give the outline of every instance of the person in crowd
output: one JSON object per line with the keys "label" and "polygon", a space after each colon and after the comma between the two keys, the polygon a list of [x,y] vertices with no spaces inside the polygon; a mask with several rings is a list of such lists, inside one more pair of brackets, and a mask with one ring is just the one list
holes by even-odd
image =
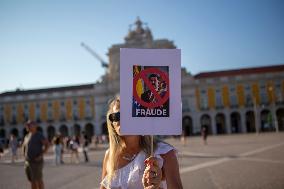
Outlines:
{"label": "person in crowd", "polygon": [[26,124],[26,129],[28,132],[24,139],[23,146],[23,150],[25,161],[24,166],[25,164],[25,172],[27,177],[31,184],[31,189],[44,189],[43,174],[42,175],[43,170],[43,166],[44,162],[43,158],[44,154],[48,151],[49,145],[48,140],[43,136],[41,132],[37,131],[37,126],[36,122],[29,120]]}
{"label": "person in crowd", "polygon": [[88,152],[89,140],[87,135],[84,131],[82,134],[83,134],[83,152],[85,160],[85,162],[89,162]]}
{"label": "person in crowd", "polygon": [[151,137],[138,135],[129,136],[121,135],[120,128],[120,100],[118,96],[110,103],[107,115],[107,124],[109,136],[109,149],[106,151],[103,163],[102,172],[102,180],[100,189],[118,188],[123,189],[159,189],[157,188],[181,189],[182,185],[179,172],[179,167],[175,148],[168,144],[154,139],[154,152],[152,157],[151,154]]}
{"label": "person in crowd", "polygon": [[55,165],[57,165],[61,164],[61,160],[62,146],[60,139],[60,137],[61,136],[57,135],[55,137],[54,135],[53,142],[53,147],[55,158]]}
{"label": "person in crowd", "polygon": [[206,145],[207,145],[207,137],[208,133],[207,128],[206,126],[202,126],[201,133],[203,141],[203,144]]}
{"label": "person in crowd", "polygon": [[60,132],[59,137],[61,146],[61,150],[60,163],[63,164],[64,164],[63,156],[64,154],[64,149],[66,145],[65,142],[65,138]]}
{"label": "person in crowd", "polygon": [[79,163],[79,151],[80,143],[78,137],[74,136],[73,137],[70,141],[69,144],[71,151],[71,163],[73,163],[74,161],[74,157],[75,155],[75,163]]}
{"label": "person in crowd", "polygon": [[16,159],[17,161],[17,156],[18,142],[16,136],[13,134],[11,134],[10,138],[9,145],[11,152],[11,162],[14,163],[15,161]]}
{"label": "person in crowd", "polygon": [[1,139],[0,142],[0,159],[1,159],[4,153],[4,145]]}

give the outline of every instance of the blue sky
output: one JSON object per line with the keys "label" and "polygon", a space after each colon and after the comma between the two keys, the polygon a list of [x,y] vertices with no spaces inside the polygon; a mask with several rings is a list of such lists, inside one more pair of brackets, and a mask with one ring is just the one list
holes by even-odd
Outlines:
{"label": "blue sky", "polygon": [[152,31],[154,39],[166,38],[174,41],[175,45],[182,50],[182,66],[194,75],[200,72],[280,64],[284,64],[284,0],[189,0],[185,1],[157,0],[153,1],[147,0],[142,1],[132,0],[99,0],[95,1],[55,0],[46,1],[30,0],[0,0],[0,92],[15,90],[16,88],[29,89],[52,87],[92,83],[96,81],[103,75],[104,71],[99,62],[81,47],[79,43],[84,42],[91,47],[108,62],[107,52],[112,45],[123,43],[130,24],[134,23],[138,15],[146,23]]}

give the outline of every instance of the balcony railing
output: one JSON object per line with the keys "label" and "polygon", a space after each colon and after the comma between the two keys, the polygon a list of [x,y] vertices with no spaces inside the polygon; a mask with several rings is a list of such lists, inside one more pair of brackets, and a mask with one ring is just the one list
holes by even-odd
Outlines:
{"label": "balcony railing", "polygon": [[52,118],[48,118],[47,121],[48,123],[52,123],[54,120]]}
{"label": "balcony railing", "polygon": [[219,105],[215,107],[218,111],[219,110],[224,109],[224,106],[223,105]]}
{"label": "balcony railing", "polygon": [[236,104],[232,104],[231,103],[230,108],[235,109],[239,107],[240,106]]}
{"label": "balcony railing", "polygon": [[254,106],[254,104],[252,103],[246,103],[245,106],[246,108],[250,108]]}
{"label": "balcony railing", "polygon": [[200,110],[203,111],[208,111],[209,109],[209,107],[201,107]]}
{"label": "balcony railing", "polygon": [[66,120],[66,118],[65,117],[61,117],[60,120],[61,122],[65,122]]}

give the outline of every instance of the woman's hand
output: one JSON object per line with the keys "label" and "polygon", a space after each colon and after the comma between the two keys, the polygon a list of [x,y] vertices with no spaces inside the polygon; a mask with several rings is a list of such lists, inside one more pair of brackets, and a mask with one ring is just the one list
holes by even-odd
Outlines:
{"label": "woman's hand", "polygon": [[159,167],[157,158],[153,157],[149,157],[144,161],[146,165],[143,176],[142,181],[144,188],[145,189],[158,189],[160,185],[162,178],[162,171]]}

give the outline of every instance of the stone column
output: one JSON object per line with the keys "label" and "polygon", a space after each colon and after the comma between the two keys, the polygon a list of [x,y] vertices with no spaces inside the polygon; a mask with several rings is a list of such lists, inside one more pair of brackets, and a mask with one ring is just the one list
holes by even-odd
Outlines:
{"label": "stone column", "polygon": [[243,133],[247,133],[246,122],[246,118],[244,110],[242,110],[240,114],[241,118],[240,116],[241,122],[241,132]]}
{"label": "stone column", "polygon": [[231,120],[230,113],[227,111],[226,110],[225,117],[226,115],[225,121],[226,119],[226,128],[227,134],[231,134],[232,131],[231,126]]}
{"label": "stone column", "polygon": [[192,117],[192,124],[194,125],[192,125],[194,133],[201,132],[201,126],[200,119],[198,119],[199,116],[197,112],[193,112],[192,115],[191,119]]}
{"label": "stone column", "polygon": [[215,135],[217,134],[216,125],[215,114],[217,113],[214,112],[210,114],[211,118],[211,124],[212,134]]}

